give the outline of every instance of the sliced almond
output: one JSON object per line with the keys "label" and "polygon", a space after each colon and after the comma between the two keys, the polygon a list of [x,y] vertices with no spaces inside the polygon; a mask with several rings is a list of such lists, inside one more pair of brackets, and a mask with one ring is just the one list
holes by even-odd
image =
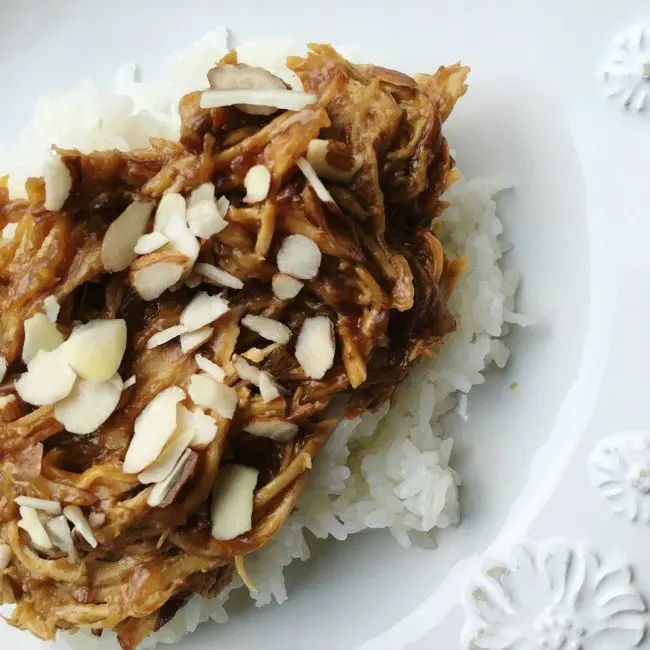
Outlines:
{"label": "sliced almond", "polygon": [[67,518],[63,514],[51,519],[45,523],[45,527],[52,544],[67,554],[70,561],[75,563],[78,559],[78,555],[72,537]]}
{"label": "sliced almond", "polygon": [[327,316],[317,316],[305,319],[296,343],[295,354],[296,358],[307,375],[313,379],[321,379],[333,364],[335,352],[335,341],[332,323]]}
{"label": "sliced almond", "polygon": [[228,464],[219,468],[212,492],[211,520],[212,524],[211,535],[218,540],[228,540],[233,539],[251,530],[252,526],[253,498],[259,474],[258,469],[236,464]]}
{"label": "sliced almond", "polygon": [[98,543],[87,520],[86,519],[80,507],[72,505],[64,508],[63,513],[68,520],[73,524],[74,528],[92,548],[96,548]]}
{"label": "sliced almond", "polygon": [[191,332],[185,333],[180,336],[180,343],[182,352],[186,354],[191,354],[212,337],[214,331],[212,327],[206,326]]}
{"label": "sliced almond", "polygon": [[334,141],[319,139],[314,139],[309,142],[306,158],[318,176],[335,181],[350,182],[361,166],[362,159],[349,153],[342,144]]}
{"label": "sliced almond", "polygon": [[223,218],[217,207],[214,199],[201,202],[188,208],[187,215],[187,221],[189,229],[195,236],[204,239],[208,239],[225,229],[228,224]]}
{"label": "sliced almond", "polygon": [[198,455],[190,449],[186,449],[174,468],[164,481],[156,484],[153,488],[147,500],[149,506],[162,508],[166,507],[172,503],[180,491],[191,477],[195,470],[198,462]]}
{"label": "sliced almond", "polygon": [[3,242],[3,244],[12,241],[15,237],[19,223],[13,222],[7,224],[2,230],[1,234],[1,238]]}
{"label": "sliced almond", "polygon": [[248,381],[257,386],[259,385],[259,380],[260,370],[257,368],[251,365],[239,355],[233,355],[233,366],[238,376],[244,381]]}
{"label": "sliced almond", "polygon": [[51,351],[39,351],[29,364],[27,372],[22,374],[20,378],[15,382],[15,387],[18,394],[23,401],[36,406],[52,404],[64,398],[71,392],[77,377],[67,360],[63,345]]}
{"label": "sliced almond", "polygon": [[197,263],[194,268],[195,272],[203,276],[216,285],[230,288],[239,289],[243,288],[244,284],[240,279],[213,265],[205,263]]}
{"label": "sliced almond", "polygon": [[244,187],[246,190],[246,195],[244,198],[244,203],[257,203],[267,198],[269,192],[271,181],[271,176],[270,172],[266,166],[261,164],[253,166],[249,169],[244,179]]}
{"label": "sliced almond", "polygon": [[22,505],[19,509],[21,519],[17,525],[26,531],[34,544],[44,549],[48,549],[52,548],[52,544],[46,531],[39,517],[36,509]]}
{"label": "sliced almond", "polygon": [[202,291],[197,293],[180,315],[180,324],[191,330],[197,330],[211,323],[224,314],[229,310],[227,301],[219,296],[212,296]]}
{"label": "sliced almond", "polygon": [[188,208],[203,202],[215,199],[215,187],[213,183],[209,182],[205,182],[194,189],[187,200],[187,206]]}
{"label": "sliced almond", "polygon": [[238,399],[237,391],[233,388],[225,385],[214,380],[207,373],[196,374],[191,376],[188,391],[191,398],[196,405],[208,408],[215,411],[219,416],[228,419],[232,419],[236,410]]}
{"label": "sliced almond", "polygon": [[278,321],[264,317],[247,314],[241,321],[244,326],[266,339],[276,343],[285,344],[291,339],[291,329]]}
{"label": "sliced almond", "polygon": [[230,201],[225,195],[218,198],[217,201],[217,207],[222,218],[225,219],[227,215],[230,205]]}
{"label": "sliced almond", "polygon": [[168,238],[173,248],[184,255],[188,258],[188,264],[192,265],[197,258],[200,251],[200,245],[196,237],[185,223],[173,221],[165,229],[164,233]]}
{"label": "sliced almond", "polygon": [[272,279],[272,288],[275,296],[281,300],[289,300],[297,296],[303,286],[303,283],[293,277],[284,273],[276,273]]}
{"label": "sliced almond", "polygon": [[8,362],[5,356],[0,355],[0,381],[1,381],[5,378],[6,372],[8,368]]}
{"label": "sliced almond", "polygon": [[269,438],[278,442],[287,442],[294,439],[298,431],[298,426],[294,423],[276,419],[261,419],[254,421],[244,428],[245,431],[256,436]]}
{"label": "sliced almond", "polygon": [[[263,68],[251,66],[241,63],[236,64],[221,64],[208,72],[208,80],[212,88],[216,90],[251,89],[276,89],[287,90],[284,81]],[[277,107],[246,104],[235,106],[245,112],[255,115],[270,115],[277,111]]]}
{"label": "sliced almond", "polygon": [[173,223],[186,225],[186,212],[187,208],[185,199],[181,194],[168,192],[163,195],[158,205],[155,216],[154,223],[154,230],[168,236],[166,232],[169,225]]}
{"label": "sliced almond", "polygon": [[75,385],[70,395],[55,404],[54,411],[54,418],[62,424],[68,432],[81,435],[87,435],[94,432],[107,421],[115,410],[120,400],[122,389],[122,381],[117,373],[111,380],[103,381],[87,381],[80,379]]}
{"label": "sliced almond", "polygon": [[160,249],[168,243],[169,239],[163,234],[157,231],[153,231],[153,232],[141,235],[138,239],[134,247],[134,252],[138,255],[148,254]]}
{"label": "sliced almond", "polygon": [[304,158],[300,158],[296,160],[296,164],[302,172],[307,180],[314,190],[317,196],[329,209],[338,214],[342,214],[334,199],[320,179],[310,163]]}
{"label": "sliced almond", "polygon": [[159,297],[162,293],[176,284],[181,278],[187,266],[189,260],[186,256],[176,251],[162,250],[139,258],[131,265],[129,279],[131,284],[143,300],[150,301]]}
{"label": "sliced almond", "polygon": [[15,497],[15,503],[19,506],[24,506],[45,512],[52,515],[56,515],[61,514],[62,510],[60,503],[57,501],[45,499],[23,496]]}
{"label": "sliced almond", "polygon": [[50,295],[45,298],[43,302],[43,310],[45,314],[52,323],[55,323],[58,317],[60,310],[60,305],[57,300],[54,296]]}
{"label": "sliced almond", "polygon": [[250,361],[254,363],[260,363],[267,357],[275,351],[281,347],[280,344],[274,343],[269,345],[264,348],[251,347],[248,351],[243,352],[241,356]]}
{"label": "sliced almond", "polygon": [[302,235],[296,234],[285,238],[282,243],[277,255],[277,264],[280,272],[302,280],[306,280],[313,279],[318,273],[322,258],[321,252],[316,244],[310,239]]}
{"label": "sliced almond", "polygon": [[103,525],[106,521],[106,517],[105,513],[98,511],[93,511],[87,517],[88,521],[92,528],[97,528]]}
{"label": "sliced almond", "polygon": [[188,332],[188,328],[181,325],[177,325],[160,331],[149,338],[146,345],[147,349],[152,349],[164,344],[177,337]]}
{"label": "sliced almond", "polygon": [[7,544],[3,543],[0,543],[0,575],[7,567],[11,559],[12,555],[11,547]]}
{"label": "sliced almond", "polygon": [[100,382],[109,380],[116,374],[125,352],[127,339],[127,327],[124,319],[97,319],[80,326],[73,331],[68,340],[63,346],[69,363],[78,375],[87,381]]}
{"label": "sliced almond", "polygon": [[195,357],[195,361],[198,367],[216,381],[222,383],[225,378],[225,373],[223,369],[213,362],[204,356],[196,353]]}
{"label": "sliced almond", "polygon": [[123,471],[132,474],[136,474],[142,471],[157,458],[176,428],[177,404],[185,398],[185,393],[180,387],[172,386],[162,391],[147,405],[136,419],[134,427],[134,434],[124,460]]}
{"label": "sliced almond", "polygon": [[127,268],[136,258],[134,247],[145,230],[154,206],[153,202],[133,202],[110,225],[102,242],[101,258],[105,269],[110,272],[118,272]]}
{"label": "sliced almond", "polygon": [[200,108],[214,108],[226,106],[241,105],[268,107],[285,110],[299,111],[309,105],[317,103],[317,98],[314,94],[284,89],[270,90],[258,89],[242,90],[208,90],[201,93]]}
{"label": "sliced almond", "polygon": [[53,350],[64,342],[65,338],[53,323],[44,313],[39,312],[24,321],[24,341],[22,355],[23,361],[27,364],[33,359],[40,350],[47,351]]}
{"label": "sliced almond", "polygon": [[217,424],[213,417],[205,414],[199,407],[192,412],[194,423],[194,436],[190,442],[190,447],[197,449],[203,449],[213,441],[217,432]]}
{"label": "sliced almond", "polygon": [[267,403],[275,399],[280,396],[280,392],[273,379],[267,372],[260,372],[259,379],[259,387],[261,396],[264,403]]}
{"label": "sliced almond", "polygon": [[133,375],[127,379],[123,384],[122,390],[126,390],[126,389],[131,387],[131,386],[135,385],[136,381],[136,377],[137,376]]}
{"label": "sliced almond", "polygon": [[44,206],[46,210],[55,212],[61,210],[70,193],[72,186],[72,177],[69,170],[60,157],[55,155],[43,165],[43,176],[45,188],[45,197]]}
{"label": "sliced almond", "polygon": [[183,406],[179,404],[177,407],[178,410],[176,430],[161,453],[152,464],[143,471],[138,474],[138,478],[139,482],[144,484],[157,483],[163,481],[171,472],[174,468],[177,462],[189,445],[193,438],[195,433],[195,426],[192,413]]}

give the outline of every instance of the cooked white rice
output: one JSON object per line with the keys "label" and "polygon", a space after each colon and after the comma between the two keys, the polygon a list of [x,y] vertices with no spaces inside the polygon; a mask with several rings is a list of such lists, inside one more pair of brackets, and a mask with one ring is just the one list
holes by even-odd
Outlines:
{"label": "cooked white rice", "polygon": [[[436,360],[421,363],[397,391],[390,406],[386,404],[379,412],[349,421],[342,421],[316,460],[308,488],[298,508],[275,538],[259,551],[247,557],[246,567],[259,592],[251,595],[258,606],[287,599],[282,569],[295,559],[307,560],[310,552],[303,533],[306,529],[317,537],[343,540],[349,535],[368,528],[388,528],[401,546],[435,546],[435,531],[459,523],[458,487],[461,479],[449,464],[453,440],[445,437],[442,418],[458,405],[460,417],[467,418],[466,394],[473,385],[484,382],[484,373],[492,363],[503,368],[510,352],[503,341],[510,324],[528,325],[528,319],[514,313],[514,298],[518,281],[515,273],[500,270],[501,257],[508,245],[502,237],[502,224],[497,215],[495,197],[505,184],[481,180],[460,180],[444,196],[451,204],[439,220],[439,235],[448,252],[468,259],[468,267],[449,303],[459,328],[446,338],[444,348]],[[0,168],[11,173],[10,189],[14,195],[21,195],[26,177],[39,174],[51,143],[87,151],[113,147],[124,150],[147,145],[149,136],[178,137],[177,101],[185,92],[205,85],[205,71],[227,52],[227,31],[222,27],[165,61],[162,77],[165,83],[143,83],[136,80],[136,66],[128,63],[119,70],[115,94],[103,93],[88,79],[71,92],[39,99],[32,119],[15,148],[6,148]],[[195,596],[166,627],[145,641],[145,646],[174,642],[208,618],[225,623],[228,592],[210,601]],[[239,46],[240,61],[264,66],[294,84],[300,83],[284,66],[285,55],[297,51],[290,44],[264,43]],[[58,635],[61,644],[87,648],[100,641],[85,635]],[[242,586],[238,581],[229,590]]]}

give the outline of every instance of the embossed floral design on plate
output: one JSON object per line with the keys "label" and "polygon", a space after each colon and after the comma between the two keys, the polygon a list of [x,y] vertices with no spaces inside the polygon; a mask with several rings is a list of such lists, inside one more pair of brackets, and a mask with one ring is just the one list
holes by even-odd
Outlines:
{"label": "embossed floral design on plate", "polygon": [[463,648],[470,650],[613,650],[626,650],[636,648],[645,636],[647,604],[633,584],[631,569],[626,565],[607,561],[573,543],[557,540],[543,543],[517,546],[506,560],[489,562],[478,578],[467,591],[464,605],[467,617],[463,635]]}
{"label": "embossed floral design on plate", "polygon": [[650,523],[650,433],[645,431],[627,431],[608,436],[599,442],[589,458],[588,469],[591,482],[598,490],[600,495],[609,502],[613,513],[622,515],[632,522],[639,521]]}

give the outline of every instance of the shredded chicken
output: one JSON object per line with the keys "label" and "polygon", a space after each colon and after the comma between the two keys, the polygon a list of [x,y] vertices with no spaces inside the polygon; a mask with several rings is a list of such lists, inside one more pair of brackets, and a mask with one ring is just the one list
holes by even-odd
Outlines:
{"label": "shredded chicken", "polygon": [[[243,556],[261,547],[278,531],[299,500],[314,459],[336,423],[327,418],[327,406],[335,395],[347,395],[347,416],[379,408],[418,360],[434,353],[455,324],[446,304],[464,263],[447,257],[431,226],[444,207],[439,196],[457,176],[441,126],[466,88],[467,68],[456,65],[414,78],[385,68],[349,63],[328,45],[311,45],[307,57],[290,57],[287,63],[318,102],[302,109],[255,116],[234,107],[200,108],[201,92],[190,93],[180,101],[181,141],[152,140],[150,148],[130,152],[57,150],[72,179],[72,191],[60,212],[44,209],[44,181],[31,179],[28,200],[10,200],[4,184],[0,187],[0,227],[16,223],[15,238],[0,248],[0,352],[9,363],[1,393],[16,397],[0,422],[0,540],[13,552],[0,589],[0,601],[17,603],[9,623],[42,639],[52,639],[58,631],[89,627],[99,636],[104,629],[115,629],[122,648],[130,650],[171,619],[194,593],[213,598],[230,582],[235,566],[245,576]],[[166,508],[149,505],[156,485],[143,484],[122,468],[137,419],[155,397],[174,385],[188,392],[198,369],[194,350],[186,352],[177,338],[148,350],[150,336],[174,326],[198,290],[189,283],[192,260],[185,253],[182,279],[151,302],[142,300],[129,281],[129,270],[107,273],[102,262],[102,243],[108,227],[132,201],[155,201],[172,192],[188,197],[206,182],[229,201],[226,227],[199,241],[198,259],[243,282],[242,290],[202,283],[200,290],[226,298],[229,309],[213,321],[198,352],[223,374],[223,390],[236,392],[231,419],[210,411],[217,429],[209,443],[193,447],[199,459],[187,467]],[[55,405],[29,406],[17,396],[15,382],[26,369],[22,357],[26,320],[38,312],[49,295],[62,306],[55,327],[66,338],[78,323],[98,319],[125,319],[129,336],[118,374],[135,379],[122,393],[113,414],[89,436],[69,433],[56,417]],[[221,466],[232,462],[258,470],[250,530],[227,541],[210,536],[211,492]],[[22,495],[80,507],[92,528],[92,538],[76,527],[71,534],[79,557],[35,545],[20,522],[16,499]],[[284,301],[274,295],[270,280],[279,272],[276,258],[282,241],[293,234],[313,241],[322,255],[316,274],[304,275],[296,297]],[[297,165],[315,138],[332,140],[339,161],[358,160],[359,168],[349,181],[322,179],[331,201],[303,175]],[[307,320],[329,318],[331,337],[319,330],[327,356],[316,364],[301,364],[296,355],[297,338]],[[272,177],[268,194],[259,204],[243,203],[245,174],[254,165],[266,165]],[[246,315],[263,317],[264,331],[290,332],[289,342],[271,343],[239,322]],[[252,367],[232,364],[251,349],[266,350]],[[307,373],[310,366],[327,368],[320,379]],[[236,52],[220,64],[237,65]],[[181,404],[195,408],[189,396]]]}

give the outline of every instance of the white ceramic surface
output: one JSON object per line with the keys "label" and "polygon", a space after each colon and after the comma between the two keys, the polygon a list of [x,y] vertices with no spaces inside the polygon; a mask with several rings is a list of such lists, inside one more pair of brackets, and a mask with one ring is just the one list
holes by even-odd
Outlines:
{"label": "white ceramic surface", "polygon": [[[649,647],[646,599],[650,599],[649,529],[650,413],[646,391],[650,281],[648,175],[650,168],[650,116],[645,106],[650,85],[650,33],[633,27],[650,28],[650,5],[640,0],[481,0],[311,3],[293,1],[218,3],[205,0],[22,1],[0,0],[0,78],[3,82],[0,142],[10,142],[39,94],[65,89],[86,75],[109,88],[119,63],[135,59],[152,75],[161,56],[196,39],[215,25],[229,25],[237,39],[325,40],[355,46],[364,59],[415,73],[460,59],[471,66],[470,89],[445,129],[467,176],[505,174],[513,179],[516,189],[501,204],[508,235],[517,245],[510,259],[524,274],[519,309],[540,315],[540,325],[510,336],[511,364],[469,395],[469,423],[456,427],[455,465],[463,478],[463,525],[440,536],[438,551],[401,550],[388,535],[365,533],[344,542],[315,543],[312,561],[289,570],[289,601],[280,607],[240,607],[226,626],[204,625],[179,648],[295,649],[362,648],[366,650],[491,648],[495,650],[620,650]],[[39,648],[41,643],[0,624],[0,647]],[[508,388],[515,379],[521,387],[517,396]]]}

